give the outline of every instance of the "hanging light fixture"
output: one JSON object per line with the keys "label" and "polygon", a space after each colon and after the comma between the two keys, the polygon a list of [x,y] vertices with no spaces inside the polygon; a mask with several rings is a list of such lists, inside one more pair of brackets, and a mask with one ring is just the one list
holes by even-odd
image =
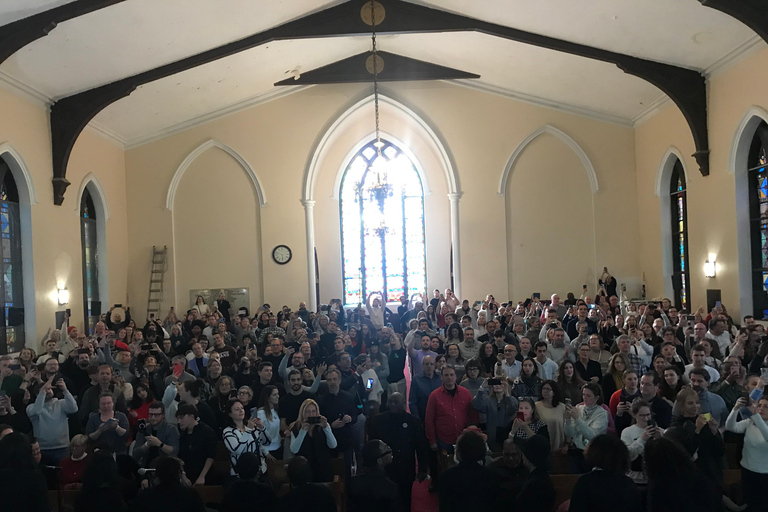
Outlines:
{"label": "hanging light fixture", "polygon": [[361,201],[365,195],[377,203],[381,217],[380,224],[375,230],[377,236],[384,236],[388,231],[384,223],[384,211],[386,199],[392,197],[394,188],[387,180],[387,163],[382,154],[383,144],[380,135],[379,113],[378,74],[383,70],[384,62],[377,52],[376,31],[376,26],[383,21],[385,14],[383,6],[375,0],[371,0],[368,5],[364,5],[360,15],[364,21],[372,26],[372,51],[366,62],[366,69],[373,74],[375,135],[376,156],[364,176],[369,185],[364,187],[362,181],[359,186]]}

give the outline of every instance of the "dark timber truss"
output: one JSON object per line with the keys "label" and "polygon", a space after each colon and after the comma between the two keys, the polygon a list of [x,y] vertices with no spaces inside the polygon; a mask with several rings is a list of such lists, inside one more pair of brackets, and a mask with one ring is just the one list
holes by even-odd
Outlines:
{"label": "dark timber truss", "polygon": [[[66,176],[67,163],[74,143],[89,121],[105,107],[128,95],[139,86],[278,40],[331,37],[369,36],[372,28],[361,20],[361,10],[368,4],[368,0],[351,0],[343,4],[326,9],[225,45],[86,91],[61,99],[54,104],[51,111],[54,203],[61,206],[68,183]],[[699,72],[524,31],[398,0],[378,0],[386,8],[386,17],[375,29],[379,34],[462,32],[471,31],[614,64],[623,71],[652,83],[672,99],[686,118],[692,133],[696,150],[694,154],[703,176],[709,175],[709,154],[705,79]],[[25,45],[46,34],[60,22],[119,2],[124,0],[79,0],[0,28],[0,62]],[[742,21],[768,41],[768,0],[699,0],[702,4],[722,11]]]}

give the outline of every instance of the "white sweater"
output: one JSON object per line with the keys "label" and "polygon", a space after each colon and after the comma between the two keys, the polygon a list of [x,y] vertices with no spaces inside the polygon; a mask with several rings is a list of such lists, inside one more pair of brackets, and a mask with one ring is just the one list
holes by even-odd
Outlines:
{"label": "white sweater", "polygon": [[606,433],[609,421],[608,412],[599,405],[587,408],[583,403],[575,406],[579,413],[579,417],[575,420],[570,418],[566,420],[564,428],[566,437],[572,438],[573,447],[584,450],[593,438]]}
{"label": "white sweater", "polygon": [[745,434],[742,453],[741,466],[750,471],[763,474],[768,474],[768,426],[762,418],[758,414],[754,414],[748,419],[737,422],[738,411],[734,409],[729,415],[726,422],[726,429],[733,432]]}

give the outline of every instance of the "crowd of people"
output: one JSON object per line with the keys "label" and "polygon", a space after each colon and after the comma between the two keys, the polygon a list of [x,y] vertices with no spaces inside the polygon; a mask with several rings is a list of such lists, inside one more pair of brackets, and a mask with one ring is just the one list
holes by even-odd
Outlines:
{"label": "crowd of people", "polygon": [[[410,510],[413,482],[423,482],[438,495],[441,510],[553,510],[556,496],[549,475],[553,457],[567,457],[570,473],[580,474],[569,510],[677,510],[678,503],[697,504],[698,510],[768,510],[768,396],[762,396],[768,374],[768,339],[762,326],[746,315],[738,327],[720,303],[709,312],[678,310],[669,300],[633,302],[619,299],[612,276],[605,274],[597,297],[532,297],[522,302],[498,302],[490,295],[471,304],[449,290],[402,300],[397,308],[384,304],[382,294],[372,292],[365,304],[346,308],[338,298],[314,310],[264,305],[254,312],[233,309],[222,293],[212,305],[200,298],[182,317],[172,307],[164,319],[151,317],[139,328],[128,308],[112,307],[87,334],[68,322],[45,335],[39,355],[32,347],[0,359],[0,502],[14,510],[48,510],[44,489],[79,490],[76,511],[113,509],[168,510],[169,500],[180,500],[196,511],[204,505],[191,486],[222,485],[228,488],[222,511],[253,499],[298,510],[308,503],[333,505],[326,483],[339,474],[333,460],[342,457],[349,510]],[[741,443],[743,507],[723,495],[725,443]],[[278,499],[270,485],[267,468],[278,461],[287,463],[292,492]],[[222,444],[230,459],[227,472],[214,463]],[[456,466],[441,472],[444,457],[454,457]]]}

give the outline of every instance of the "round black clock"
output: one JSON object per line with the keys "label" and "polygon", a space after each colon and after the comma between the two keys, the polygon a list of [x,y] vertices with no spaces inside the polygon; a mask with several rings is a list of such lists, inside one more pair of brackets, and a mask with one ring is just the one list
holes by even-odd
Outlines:
{"label": "round black clock", "polygon": [[272,254],[273,260],[277,263],[282,265],[287,264],[291,260],[292,256],[292,251],[288,246],[284,245],[278,245],[273,249]]}

